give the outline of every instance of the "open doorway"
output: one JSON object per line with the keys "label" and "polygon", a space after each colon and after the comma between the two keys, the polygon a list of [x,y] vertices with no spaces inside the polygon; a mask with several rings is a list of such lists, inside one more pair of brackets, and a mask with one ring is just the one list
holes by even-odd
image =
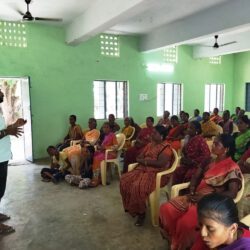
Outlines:
{"label": "open doorway", "polygon": [[3,115],[6,121],[6,125],[11,124],[21,117],[27,120],[27,123],[24,127],[24,135],[18,138],[11,136],[11,148],[13,156],[12,160],[9,162],[12,164],[22,163],[26,161],[33,161],[32,139],[31,122],[30,97],[29,90],[29,77],[0,77],[0,85],[1,89],[4,94],[4,101],[0,107],[0,111]]}

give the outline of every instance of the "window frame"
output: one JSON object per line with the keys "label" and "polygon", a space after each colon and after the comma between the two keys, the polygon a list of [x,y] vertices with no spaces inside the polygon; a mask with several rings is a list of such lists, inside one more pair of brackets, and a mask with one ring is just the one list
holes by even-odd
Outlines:
{"label": "window frame", "polygon": [[[206,109],[206,86],[209,86],[209,96],[208,109],[210,110],[205,110],[207,112],[213,112],[214,107],[215,108],[218,108],[220,111],[224,111],[225,103],[225,84],[223,83],[206,83],[205,86],[205,93],[204,104],[204,108]],[[211,100],[211,92],[212,94],[211,88],[212,84],[214,86],[216,86],[215,98],[216,102],[215,106],[213,107],[210,106]],[[218,86],[223,87],[220,91],[220,98],[223,100],[219,102],[217,102],[217,100]],[[211,111],[210,109],[211,107]]]}
{"label": "window frame", "polygon": [[[159,84],[163,85],[163,93],[164,91],[163,98],[163,111],[161,115],[160,115],[161,117],[163,113],[166,109],[167,110],[169,111],[171,115],[175,115],[174,112],[174,102],[175,91],[174,87],[177,86],[181,87],[180,88],[180,96],[178,105],[180,110],[179,109],[179,113],[182,109],[183,101],[183,85],[182,83],[178,83],[174,82],[175,83],[163,82],[159,82],[161,83],[157,83],[157,89]],[[167,83],[168,85],[172,85],[172,99],[171,108],[172,109],[164,107],[166,106],[166,98],[165,94],[166,88]],[[156,111],[157,115],[158,116],[159,116],[158,112],[158,107],[156,107],[157,109]],[[157,99],[159,98],[158,95],[158,88],[157,91]],[[177,114],[178,116],[178,111],[177,112],[176,116]],[[178,108],[176,109],[178,110]]]}
{"label": "window frame", "polygon": [[[104,117],[100,118],[96,118],[94,119],[100,120],[104,120],[108,119],[107,108],[107,93],[106,86],[107,82],[114,82],[115,84],[115,112],[114,114],[117,119],[123,119],[123,118],[128,116],[129,112],[128,101],[128,81],[126,80],[109,80],[97,79],[93,81],[93,90],[94,100],[93,98],[94,104],[94,118],[95,116],[95,102],[94,83],[97,82],[102,82],[104,87]],[[117,116],[118,112],[118,104],[117,106],[118,97],[117,92],[118,94],[118,83],[123,83],[123,117],[119,117]]]}

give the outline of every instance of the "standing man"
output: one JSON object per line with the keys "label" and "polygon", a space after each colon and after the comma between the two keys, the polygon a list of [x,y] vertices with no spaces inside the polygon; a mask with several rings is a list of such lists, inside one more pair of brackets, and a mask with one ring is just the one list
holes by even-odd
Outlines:
{"label": "standing man", "polygon": [[[4,195],[6,186],[7,176],[8,162],[11,158],[12,157],[10,140],[10,136],[14,136],[19,137],[23,132],[22,128],[20,127],[23,126],[26,122],[27,121],[21,118],[20,118],[14,123],[6,127],[4,119],[2,115],[0,113],[0,202]],[[0,213],[0,236],[5,235],[11,233],[15,231],[13,227],[3,224],[1,223],[11,218],[9,216],[4,214]],[[0,88],[0,103],[2,103],[4,98],[4,95]]]}

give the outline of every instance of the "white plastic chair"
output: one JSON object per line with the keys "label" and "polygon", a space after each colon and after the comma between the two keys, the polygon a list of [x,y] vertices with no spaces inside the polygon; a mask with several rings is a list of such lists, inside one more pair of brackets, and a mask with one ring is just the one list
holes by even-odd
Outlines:
{"label": "white plastic chair", "polygon": [[118,134],[116,134],[116,136],[118,143],[118,147],[115,151],[117,151],[117,157],[114,159],[108,159],[108,154],[109,152],[113,152],[114,150],[110,149],[107,149],[105,152],[105,161],[104,159],[101,163],[101,175],[102,185],[104,186],[106,185],[107,173],[107,163],[109,163],[115,167],[117,167],[118,171],[119,177],[121,177],[120,168],[120,157],[122,150],[123,147],[125,143],[126,138],[124,134],[120,133]]}
{"label": "white plastic chair", "polygon": [[[175,197],[179,196],[179,192],[184,189],[188,188],[190,184],[190,182],[186,182],[186,183],[179,184],[172,186],[171,193],[171,199]],[[238,191],[237,195],[234,200],[235,203],[238,203],[241,199],[243,195],[244,191],[244,187],[245,183],[243,175],[242,177],[242,186],[240,190]]]}
{"label": "white plastic chair", "polygon": [[[179,159],[177,152],[173,149],[172,149],[174,156],[174,161],[171,167],[168,169],[161,172],[157,173],[156,178],[156,185],[155,189],[149,196],[149,202],[151,214],[151,219],[153,227],[154,226],[158,226],[159,224],[159,212],[160,196],[160,192],[163,188],[165,192],[166,191],[165,189],[168,185],[170,190],[171,180],[173,178],[170,178],[169,182],[165,187],[161,187],[161,178],[166,175],[172,174],[176,169],[178,165]],[[138,164],[139,163],[133,163],[128,166],[128,171],[132,171]]]}
{"label": "white plastic chair", "polygon": [[142,123],[141,125],[140,123],[140,128],[147,128],[147,127],[146,123]]}
{"label": "white plastic chair", "polygon": [[216,125],[218,134],[223,134],[223,129],[220,125]]}
{"label": "white plastic chair", "polygon": [[233,133],[239,132],[239,130],[237,124],[233,123]]}
{"label": "white plastic chair", "polygon": [[241,222],[250,227],[250,214],[241,219]]}
{"label": "white plastic chair", "polygon": [[133,137],[135,133],[135,127],[132,127],[133,130],[131,136],[127,138],[126,137],[126,141],[130,141]]}

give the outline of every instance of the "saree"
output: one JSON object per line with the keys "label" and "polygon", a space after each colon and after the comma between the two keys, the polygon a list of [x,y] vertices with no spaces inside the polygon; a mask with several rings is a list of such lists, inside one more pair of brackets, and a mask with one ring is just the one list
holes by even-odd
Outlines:
{"label": "saree", "polygon": [[[219,247],[216,249],[221,250],[248,250],[250,246],[250,231],[246,229],[242,228],[239,229],[242,231],[242,236],[231,244],[227,246]],[[191,249],[192,250],[209,250],[210,248],[203,242],[201,237],[200,235],[200,233]]]}
{"label": "saree", "polygon": [[190,199],[190,195],[180,196],[172,199],[168,202],[161,205],[160,210],[160,217],[161,233],[167,238],[171,238],[172,250],[179,249],[185,249],[192,246],[194,242],[197,232],[195,231],[198,221],[197,217],[196,202],[202,197],[207,194],[214,192],[222,192],[226,190],[228,182],[229,181],[235,180],[239,182],[239,190],[241,187],[242,174],[238,165],[229,157],[219,162],[214,162],[210,163],[208,169],[204,174],[204,176],[197,188],[196,193],[193,198],[192,203]]}
{"label": "saree", "polygon": [[223,121],[222,117],[218,115],[211,115],[210,120],[211,121],[212,121],[216,124],[217,124]]}
{"label": "saree", "polygon": [[202,123],[201,122],[202,133],[203,137],[210,137],[218,135],[218,130],[216,125],[213,121],[209,120],[209,121]]}
{"label": "saree", "polygon": [[144,147],[150,142],[154,127],[150,128],[143,128],[139,133],[137,139],[138,140],[142,143],[139,146],[136,142],[134,146],[129,148],[126,152],[124,156],[124,162],[123,173],[126,173],[128,170],[128,165],[136,162],[136,157],[142,152]]}
{"label": "saree", "polygon": [[181,147],[181,140],[180,136],[182,135],[183,127],[181,125],[177,125],[176,127],[171,128],[169,132],[167,138],[166,136],[166,140],[171,146],[173,148],[178,152],[178,151]]}
{"label": "saree", "polygon": [[240,159],[240,158],[248,148],[250,140],[250,128],[243,133],[238,133],[236,134],[235,143],[235,151],[234,157],[235,161],[241,160]]}
{"label": "saree", "polygon": [[[104,151],[97,151],[94,153],[93,164],[92,168],[94,177],[99,177],[100,173],[100,168],[101,160],[102,162],[105,158],[105,151],[107,149],[116,149],[118,145],[118,143],[115,134],[112,132],[108,133],[110,134],[106,134],[102,143],[101,146],[104,146],[105,149]],[[113,151],[108,153],[108,159],[112,159],[116,158],[117,154],[115,151]]]}
{"label": "saree", "polygon": [[[160,168],[155,167],[138,165],[135,169],[127,173],[123,174],[120,180],[120,191],[125,212],[128,212],[132,216],[145,213],[146,207],[146,201],[150,194],[155,188],[156,182],[156,177],[157,173],[163,171],[171,165],[171,162],[169,162],[168,166],[163,166]],[[144,159],[153,160],[157,160],[160,154],[165,154],[171,159],[173,158],[173,154],[170,146],[167,142],[163,142],[157,145],[152,143],[148,144],[144,149],[142,153]],[[165,185],[168,181],[168,177],[166,175],[162,180],[161,185]]]}
{"label": "saree", "polygon": [[173,185],[181,183],[190,181],[192,176],[195,172],[196,171],[198,166],[206,159],[210,157],[210,151],[205,139],[200,135],[193,136],[195,137],[190,138],[186,145],[182,148],[183,158],[187,158],[192,160],[192,164],[189,165],[181,163],[174,173],[173,178]]}
{"label": "saree", "polygon": [[96,129],[91,129],[93,130],[90,130],[86,132],[85,131],[84,137],[86,141],[87,143],[88,141],[91,145],[95,145],[97,141],[98,140],[100,135],[100,131]]}

